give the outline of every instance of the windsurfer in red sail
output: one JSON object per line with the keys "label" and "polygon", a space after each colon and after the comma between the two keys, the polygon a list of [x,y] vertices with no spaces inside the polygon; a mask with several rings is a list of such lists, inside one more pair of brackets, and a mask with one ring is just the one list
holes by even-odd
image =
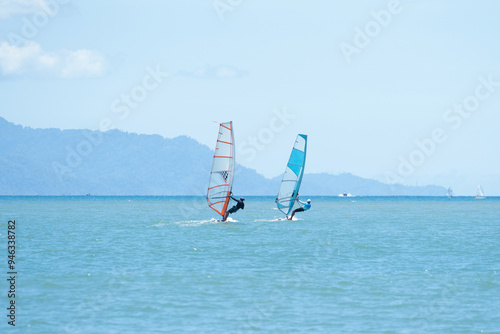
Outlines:
{"label": "windsurfer in red sail", "polygon": [[244,209],[244,199],[245,198],[241,197],[238,199],[232,196],[232,192],[231,195],[231,199],[232,199],[238,203],[228,210],[226,212],[222,220],[222,221],[226,221],[228,215],[236,212],[240,209]]}

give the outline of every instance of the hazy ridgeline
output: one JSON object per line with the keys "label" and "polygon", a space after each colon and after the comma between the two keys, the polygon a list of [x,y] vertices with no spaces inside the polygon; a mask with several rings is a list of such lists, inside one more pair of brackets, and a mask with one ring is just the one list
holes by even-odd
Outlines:
{"label": "hazy ridgeline", "polygon": [[[13,124],[0,117],[0,195],[196,195],[205,196],[213,154],[212,149],[187,136],[182,136],[170,139],[155,135],[142,135],[114,130],[103,132],[84,130],[35,129]],[[399,185],[389,185],[373,180],[366,179],[346,173],[341,175],[321,174],[307,174],[307,161],[306,172],[302,184],[301,195],[335,196],[346,191],[356,195],[379,196],[390,195],[443,196],[447,193],[443,187],[435,186],[414,187]],[[269,180],[254,170],[237,165],[233,192],[238,195],[275,195],[279,187],[281,175]]]}

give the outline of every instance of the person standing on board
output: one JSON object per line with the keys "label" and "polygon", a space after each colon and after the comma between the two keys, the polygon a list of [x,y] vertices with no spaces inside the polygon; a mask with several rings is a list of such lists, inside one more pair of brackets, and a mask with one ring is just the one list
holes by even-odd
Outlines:
{"label": "person standing on board", "polygon": [[293,211],[292,212],[291,216],[287,219],[290,220],[292,220],[296,212],[303,212],[309,210],[311,207],[311,201],[309,198],[306,203],[299,200],[297,196],[297,200],[301,205],[302,203],[303,207],[298,208]]}
{"label": "person standing on board", "polygon": [[224,216],[222,221],[226,221],[228,215],[234,213],[240,209],[244,209],[244,198],[242,197],[241,196],[239,200],[232,196],[232,192],[231,194],[231,198],[238,203],[228,210],[226,212]]}

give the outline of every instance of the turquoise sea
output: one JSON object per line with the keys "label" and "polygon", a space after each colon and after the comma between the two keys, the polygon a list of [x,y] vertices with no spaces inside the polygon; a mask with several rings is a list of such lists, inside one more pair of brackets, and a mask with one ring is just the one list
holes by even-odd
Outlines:
{"label": "turquoise sea", "polygon": [[[247,197],[245,209],[233,215],[234,221],[221,223],[202,197],[90,197],[0,197],[0,269],[0,333],[41,333],[500,333],[500,198],[390,197],[312,197],[312,210],[297,214],[297,221],[282,221],[271,197]],[[16,220],[16,298],[16,327],[8,325],[9,290],[7,232],[9,220]]]}

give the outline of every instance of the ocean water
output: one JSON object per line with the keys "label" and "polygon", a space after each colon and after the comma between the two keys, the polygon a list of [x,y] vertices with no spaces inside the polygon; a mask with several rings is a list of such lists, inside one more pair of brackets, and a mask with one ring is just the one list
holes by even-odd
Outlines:
{"label": "ocean water", "polygon": [[[217,216],[200,197],[92,197],[0,197],[0,254],[4,254],[0,266],[0,333],[332,333],[500,333],[500,197],[477,200],[472,198],[402,197],[364,197],[342,198],[312,197],[312,210],[297,214],[295,221],[276,220],[281,217],[271,197],[248,197],[246,207],[232,216],[233,222],[216,222]],[[8,221],[16,219],[16,327],[8,325],[7,226]]]}

